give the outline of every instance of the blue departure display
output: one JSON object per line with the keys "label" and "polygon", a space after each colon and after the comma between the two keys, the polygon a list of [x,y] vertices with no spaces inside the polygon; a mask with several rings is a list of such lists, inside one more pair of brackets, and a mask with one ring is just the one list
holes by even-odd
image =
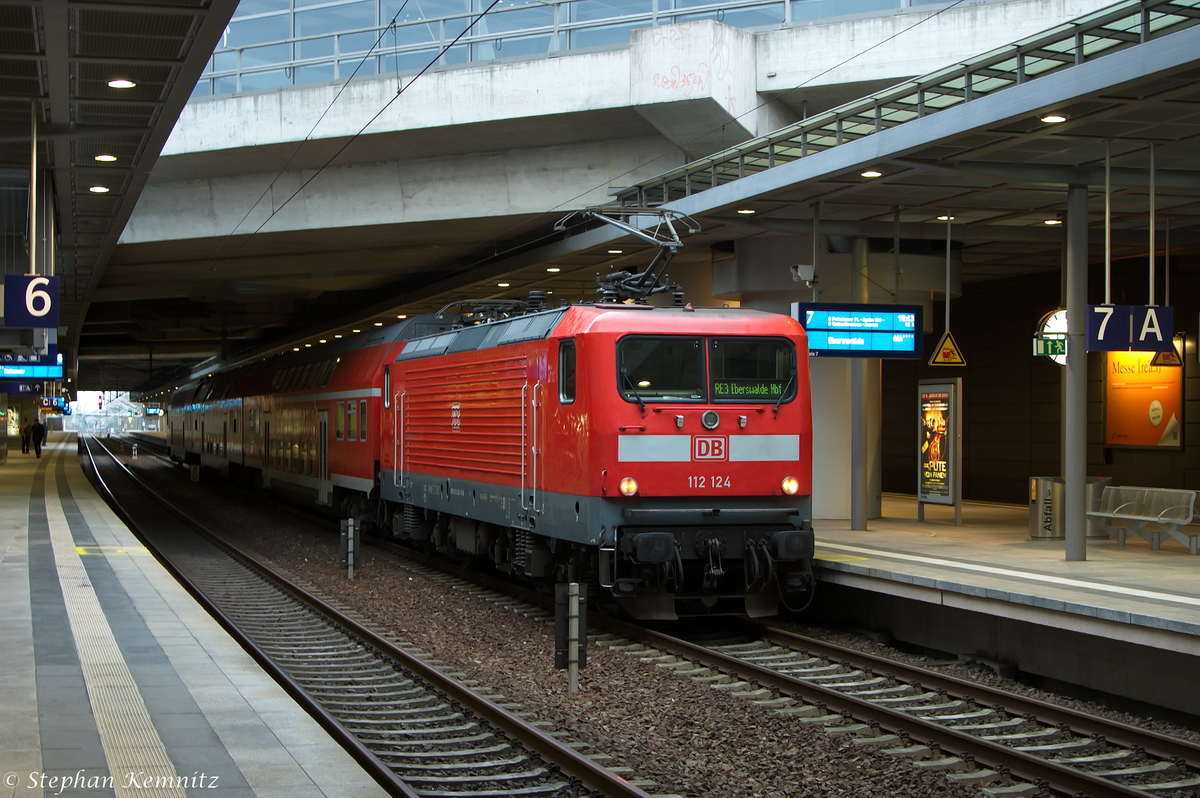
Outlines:
{"label": "blue departure display", "polygon": [[871,357],[879,358],[922,358],[922,306],[821,303],[792,303],[792,314],[807,330],[811,356]]}
{"label": "blue departure display", "polygon": [[0,363],[0,378],[7,379],[61,379],[63,375],[63,367],[59,365],[48,366],[44,365],[33,365]]}
{"label": "blue departure display", "polygon": [[63,357],[57,350],[56,346],[51,344],[46,355],[0,355],[0,379],[63,379]]}

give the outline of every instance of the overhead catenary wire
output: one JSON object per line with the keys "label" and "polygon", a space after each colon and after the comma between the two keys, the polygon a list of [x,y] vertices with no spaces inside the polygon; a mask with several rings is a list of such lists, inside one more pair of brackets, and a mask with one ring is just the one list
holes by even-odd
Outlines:
{"label": "overhead catenary wire", "polygon": [[[480,242],[488,241],[492,243],[493,254],[470,262],[450,271],[443,272],[438,276],[439,280],[449,279],[469,272],[488,262],[540,242],[559,239],[557,233],[548,233],[505,250],[500,250],[500,238],[545,216],[558,213],[567,207],[573,207],[578,200],[611,184],[613,180],[623,177],[682,150],[687,146],[715,132],[725,125],[720,125],[699,134],[682,144],[673,146],[660,154],[641,163],[637,166],[615,175],[517,224],[512,225]],[[962,4],[967,0],[955,1],[872,45],[825,69],[784,92],[737,115],[733,119],[740,119],[758,111],[775,101],[842,67],[868,53],[892,41],[919,26]]]}
{"label": "overhead catenary wire", "polygon": [[[734,120],[739,120],[757,112],[774,102],[802,88],[816,80],[840,68],[967,1],[955,0],[955,1],[872,45],[815,74],[793,87],[733,117]],[[555,213],[593,192],[606,187],[614,180],[623,177],[674,154],[685,150],[686,147],[720,130],[723,132],[727,123],[722,124],[700,133],[681,144],[673,146],[660,154],[604,181],[537,215],[527,222],[545,215]],[[502,236],[516,229],[515,224],[492,236],[491,240],[496,241]],[[804,101],[804,118],[808,116],[807,101]]]}
{"label": "overhead catenary wire", "polygon": [[[273,207],[271,213],[238,247],[230,257],[234,256],[285,207],[333,163],[342,152],[351,144],[406,91],[435,64],[447,51],[472,30],[479,21],[496,6],[499,0],[493,0],[462,32],[440,50],[438,54],[389,100],[380,110],[277,207]],[[689,145],[723,128],[723,124],[701,133],[680,145],[675,145],[635,167],[615,175],[537,214],[520,225],[513,225],[486,239],[479,241],[491,240],[496,246],[495,254],[487,258],[479,259],[456,270],[452,274],[460,274],[505,253],[499,249],[501,238],[522,226],[567,207],[573,207],[577,201],[618,179],[681,151]],[[274,188],[277,182],[343,93],[364,62],[379,46],[387,31],[393,28],[408,1],[406,0],[387,27],[383,29],[369,52],[360,62],[353,75],[344,82],[335,96],[310,131],[255,202],[229,234],[225,237],[205,262],[212,261],[253,211]],[[967,1],[956,0],[950,4],[821,71],[782,93],[733,117],[738,120],[758,112],[769,104],[840,68]],[[547,235],[534,240],[539,241],[554,239],[557,235]],[[524,242],[519,246],[526,247],[532,242]]]}
{"label": "overhead catenary wire", "polygon": [[[270,214],[232,254],[237,254],[245,244],[279,213],[284,207],[320,174],[407,90],[435,64],[452,47],[464,36],[471,31],[478,22],[498,4],[500,0],[494,0],[491,4],[472,20],[466,28],[436,54],[405,86],[400,83],[399,75],[396,94],[364,125],[295,191],[277,207],[273,206]],[[262,200],[272,193],[278,181],[285,173],[306,142],[311,140],[316,130],[332,109],[366,62],[378,48],[388,30],[394,29],[396,23],[408,4],[408,0],[404,0],[388,25],[383,29],[370,49],[359,62],[354,71],[342,84],[303,140],[299,144],[260,195],[230,232],[222,240],[205,261],[210,262],[234,235]]]}

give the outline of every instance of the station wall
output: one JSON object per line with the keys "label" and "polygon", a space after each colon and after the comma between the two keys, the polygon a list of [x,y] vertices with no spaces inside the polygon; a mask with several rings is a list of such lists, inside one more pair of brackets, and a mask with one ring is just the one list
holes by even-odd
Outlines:
{"label": "station wall", "polygon": [[[1032,337],[1040,317],[1060,306],[1060,273],[1055,271],[969,284],[951,307],[951,328],[968,364],[964,367],[930,367],[923,361],[883,361],[883,491],[912,494],[917,490],[917,380],[963,377],[963,491],[965,499],[1023,504],[1028,501],[1028,479],[1032,476],[1052,476],[1061,474],[1061,368],[1045,358],[1032,356]],[[1176,332],[1185,332],[1183,450],[1109,448],[1104,445],[1104,354],[1089,353],[1088,430],[1088,475],[1113,477],[1115,484],[1200,489],[1200,368],[1197,351],[1198,291],[1200,287],[1200,260],[1173,258],[1171,293]],[[1143,260],[1113,263],[1113,303],[1145,304],[1147,300],[1147,265]],[[1103,302],[1103,267],[1092,266],[1089,276],[1089,304]],[[938,301],[933,308],[935,332],[924,337],[926,355],[939,343],[944,306]],[[1157,296],[1164,297],[1165,285],[1160,261]]]}

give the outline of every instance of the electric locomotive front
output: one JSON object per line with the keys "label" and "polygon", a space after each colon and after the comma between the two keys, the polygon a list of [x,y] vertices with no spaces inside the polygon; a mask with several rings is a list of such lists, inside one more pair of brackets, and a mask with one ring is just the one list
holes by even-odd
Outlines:
{"label": "electric locomotive front", "polygon": [[412,341],[392,365],[383,426],[389,444],[382,448],[381,490],[396,537],[430,541],[436,548],[488,558],[499,569],[551,581],[594,580],[637,618],[660,618],[719,613],[773,615],[781,598],[798,598],[811,586],[811,424],[806,339],[802,328],[789,317],[738,309],[694,309],[599,303],[544,311]]}
{"label": "electric locomotive front", "polygon": [[795,599],[811,587],[811,425],[806,336],[799,324],[787,317],[744,309],[686,309],[627,310],[597,316],[589,329],[596,408],[592,428],[599,471],[599,579],[630,612],[645,619],[720,613],[775,614],[780,600]]}

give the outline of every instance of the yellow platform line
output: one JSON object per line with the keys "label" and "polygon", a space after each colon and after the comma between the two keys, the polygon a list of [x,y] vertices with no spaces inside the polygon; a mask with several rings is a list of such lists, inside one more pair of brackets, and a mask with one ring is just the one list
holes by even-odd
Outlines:
{"label": "yellow platform line", "polygon": [[75,546],[77,553],[82,556],[111,555],[149,556],[149,552],[145,547],[103,546]]}
{"label": "yellow platform line", "polygon": [[[187,798],[183,788],[107,621],[71,534],[58,492],[50,486],[55,462],[48,469],[46,499],[47,519],[61,587],[87,690],[117,798]],[[59,449],[54,458],[63,456]]]}

